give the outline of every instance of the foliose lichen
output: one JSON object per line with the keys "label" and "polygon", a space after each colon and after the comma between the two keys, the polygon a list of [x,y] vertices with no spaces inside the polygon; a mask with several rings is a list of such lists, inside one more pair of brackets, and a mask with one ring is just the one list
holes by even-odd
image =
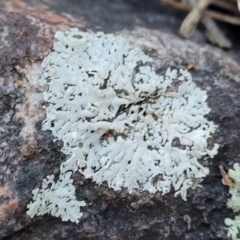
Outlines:
{"label": "foliose lichen", "polygon": [[[43,123],[43,130],[50,130],[56,139],[64,141],[62,150],[69,158],[60,167],[61,172],[56,184],[49,175],[44,181],[42,189],[34,189],[33,194],[33,201],[28,206],[28,214],[32,216],[50,213],[54,216],[61,216],[63,220],[69,220],[77,222],[81,216],[79,208],[85,203],[77,203],[72,185],[71,174],[77,171],[99,184],[106,181],[109,187],[119,191],[123,186],[131,193],[134,189],[145,190],[151,193],[160,192],[165,195],[173,187],[176,195],[180,194],[185,201],[187,189],[194,187],[208,174],[208,169],[199,163],[198,159],[208,156],[212,157],[217,153],[218,145],[214,145],[210,150],[208,146],[208,140],[215,131],[216,126],[204,116],[211,111],[206,102],[207,96],[206,92],[197,87],[192,80],[190,73],[185,70],[168,69],[164,76],[158,76],[153,67],[153,60],[140,49],[132,47],[124,38],[110,34],[81,32],[77,29],[73,29],[67,32],[57,32],[55,36],[56,40],[52,53],[45,58],[42,64],[43,73],[40,83],[46,86],[46,90],[43,94],[46,102],[46,119]],[[77,209],[78,216],[71,214]],[[50,181],[52,187],[46,187]],[[62,209],[60,214],[56,209]]]}
{"label": "foliose lichen", "polygon": [[240,164],[236,163],[235,163],[233,167],[234,169],[229,170],[228,175],[230,178],[234,180],[234,185],[231,187],[230,188],[229,193],[231,194],[231,198],[228,201],[227,206],[230,208],[237,214],[235,218],[233,219],[227,218],[225,219],[225,223],[228,227],[228,236],[235,240],[240,239],[236,236],[238,236],[240,229]]}

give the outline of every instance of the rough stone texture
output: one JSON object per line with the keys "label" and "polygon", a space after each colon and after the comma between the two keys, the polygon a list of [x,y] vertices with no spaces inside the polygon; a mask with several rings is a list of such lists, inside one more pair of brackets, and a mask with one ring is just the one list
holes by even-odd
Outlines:
{"label": "rough stone texture", "polygon": [[[113,239],[153,239],[187,239],[192,240],[227,239],[224,218],[233,217],[233,213],[226,207],[228,188],[222,184],[218,165],[222,164],[226,169],[231,169],[234,162],[240,162],[240,65],[228,56],[238,59],[237,54],[228,54],[204,44],[201,30],[197,31],[193,39],[202,44],[184,40],[174,34],[179,24],[178,17],[165,14],[159,8],[159,13],[150,7],[145,11],[139,10],[137,3],[99,0],[60,1],[20,0],[5,1],[1,0],[0,25],[0,211],[0,239]],[[210,168],[210,173],[203,183],[203,187],[188,191],[188,199],[185,203],[180,197],[174,198],[172,193],[164,195],[135,191],[131,196],[126,190],[115,192],[108,188],[106,184],[99,186],[84,178],[79,174],[74,174],[74,182],[77,188],[77,197],[86,201],[87,205],[83,210],[84,215],[79,224],[67,223],[50,216],[36,217],[32,219],[26,215],[26,205],[30,201],[32,189],[41,185],[43,178],[52,173],[58,175],[60,163],[65,160],[65,156],[60,152],[61,142],[54,142],[51,133],[41,131],[41,122],[44,118],[44,111],[41,107],[43,103],[40,89],[37,85],[40,61],[52,50],[53,34],[56,29],[65,30],[74,25],[84,30],[88,29],[94,31],[100,30],[124,35],[133,45],[141,47],[145,52],[153,57],[159,73],[163,73],[169,66],[183,68],[194,59],[198,64],[191,72],[198,86],[208,91],[208,103],[212,110],[208,118],[218,124],[220,128],[211,140],[220,144],[219,154],[213,159],[202,160],[202,163]],[[158,6],[154,1],[147,1],[149,5]]]}

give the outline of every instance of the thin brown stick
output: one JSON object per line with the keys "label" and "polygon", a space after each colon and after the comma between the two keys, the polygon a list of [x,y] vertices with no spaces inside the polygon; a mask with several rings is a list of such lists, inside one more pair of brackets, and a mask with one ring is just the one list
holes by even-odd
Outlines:
{"label": "thin brown stick", "polygon": [[220,47],[226,49],[232,48],[231,47],[231,43],[224,35],[212,19],[206,16],[202,17],[204,10],[208,7],[211,2],[211,0],[198,0],[200,1],[194,0],[186,0],[189,5],[193,7],[193,8],[186,18],[184,20],[179,31],[182,36],[186,37],[190,37],[195,29],[196,25],[199,21],[201,19],[207,30],[207,36],[211,42],[215,43],[216,44]]}
{"label": "thin brown stick", "polygon": [[[210,10],[206,10],[203,15],[206,16],[213,18],[217,20],[226,22],[231,23],[231,24],[240,26],[240,18],[236,17],[233,17],[226,14],[219,13],[215,11]],[[188,5],[184,3],[173,1],[175,0],[160,0],[162,3],[170,5],[176,8],[181,9],[186,11],[190,11],[192,8]]]}
{"label": "thin brown stick", "polygon": [[239,14],[239,10],[236,8],[236,4],[233,3],[235,2],[231,2],[223,0],[213,0],[211,4],[212,5],[222,9],[225,10],[229,11],[233,13]]}
{"label": "thin brown stick", "polygon": [[204,14],[206,16],[213,18],[217,20],[226,22],[230,23],[234,25],[238,25],[239,27],[240,23],[240,18],[238,17],[232,17],[228,15],[224,14],[221,14],[215,11],[212,11],[206,10]]}
{"label": "thin brown stick", "polygon": [[191,36],[194,31],[196,26],[202,17],[204,10],[208,7],[211,2],[211,0],[198,0],[200,1],[194,0],[187,0],[187,3],[192,7],[193,7],[192,9],[182,23],[180,28],[179,32],[182,36],[187,37],[187,38]]}
{"label": "thin brown stick", "polygon": [[211,18],[207,17],[203,17],[202,21],[208,32],[211,37],[219,47],[226,49],[232,48],[231,47],[231,43],[220,30],[216,24]]}
{"label": "thin brown stick", "polygon": [[164,4],[170,5],[174,7],[182,10],[189,11],[193,8],[191,7],[187,4],[183,2],[180,2],[172,0],[160,0],[160,2],[162,2]]}

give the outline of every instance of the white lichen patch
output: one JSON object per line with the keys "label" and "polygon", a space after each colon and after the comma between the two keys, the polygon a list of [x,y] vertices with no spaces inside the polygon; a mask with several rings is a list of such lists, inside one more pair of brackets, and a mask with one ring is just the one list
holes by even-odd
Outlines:
{"label": "white lichen patch", "polygon": [[[43,130],[50,130],[56,139],[64,141],[62,151],[68,156],[68,160],[61,165],[60,180],[67,174],[78,171],[99,184],[105,181],[115,190],[119,190],[123,187],[127,188],[130,193],[135,189],[146,190],[152,193],[159,191],[163,194],[168,193],[173,186],[176,195],[180,194],[185,201],[187,188],[195,187],[208,173],[208,169],[199,163],[198,159],[208,156],[213,157],[217,152],[218,144],[214,145],[213,149],[208,149],[208,140],[217,127],[204,116],[210,112],[206,102],[207,97],[206,92],[197,87],[193,82],[190,73],[185,70],[168,70],[164,76],[158,76],[152,66],[153,60],[142,52],[140,48],[133,48],[123,37],[100,33],[96,34],[81,32],[75,28],[68,32],[57,32],[52,54],[47,56],[42,64],[43,72],[41,82],[47,89],[44,93],[44,99],[47,103],[46,108],[46,119],[43,124]],[[40,215],[48,212],[55,216],[62,216],[62,220],[76,221],[76,216],[66,216],[67,211],[59,215],[55,207],[56,199],[75,198],[73,188],[63,196],[56,196],[56,191],[64,191],[72,184],[70,178],[63,187],[56,182],[54,189],[43,186],[43,190],[33,190],[34,201],[28,205],[30,215]],[[76,206],[63,201],[63,206],[57,208],[72,210]],[[44,201],[52,204],[44,205]]]}
{"label": "white lichen patch", "polygon": [[72,183],[74,181],[70,178],[72,173],[68,172],[59,176],[61,177],[55,183],[53,175],[48,176],[44,180],[42,184],[42,188],[40,191],[38,188],[32,191],[33,195],[33,203],[28,205],[29,209],[27,213],[32,217],[37,214],[38,215],[43,215],[49,212],[52,216],[61,217],[64,222],[70,220],[73,222],[78,222],[78,219],[81,218],[82,214],[80,211],[80,207],[85,205],[85,201],[77,201],[75,195],[75,188]]}
{"label": "white lichen patch", "polygon": [[225,219],[225,223],[228,227],[228,236],[235,240],[239,239],[237,236],[239,235],[240,227],[240,165],[239,163],[235,163],[234,165],[234,169],[229,170],[228,174],[230,178],[234,181],[234,185],[231,187],[230,188],[229,193],[231,194],[231,198],[229,199],[227,204],[229,208],[230,208],[237,214],[235,218],[233,219],[227,218]]}

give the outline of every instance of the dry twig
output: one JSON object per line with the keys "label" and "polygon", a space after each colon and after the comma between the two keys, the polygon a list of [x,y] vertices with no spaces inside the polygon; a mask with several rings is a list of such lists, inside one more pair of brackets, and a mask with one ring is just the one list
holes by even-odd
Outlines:
{"label": "dry twig", "polygon": [[201,19],[204,11],[209,5],[211,2],[211,0],[199,0],[201,1],[193,0],[187,0],[187,3],[192,7],[193,7],[189,14],[187,16],[182,23],[181,27],[180,28],[180,34],[185,37],[190,37],[195,29],[196,26]]}
{"label": "dry twig", "polygon": [[[235,25],[240,26],[240,17],[232,16],[231,16],[227,14],[220,13],[216,11],[210,10],[205,10],[203,14],[203,16],[207,16],[217,20],[229,23]],[[187,4],[182,2],[178,2],[173,0],[160,0],[162,3],[167,4],[179,9],[187,11],[191,11],[192,7]]]}
{"label": "dry twig", "polygon": [[232,13],[239,14],[239,10],[236,7],[236,5],[234,1],[232,2],[224,0],[212,0],[211,6],[212,5],[219,8],[220,9],[225,10],[223,11],[228,11]]}
{"label": "dry twig", "polygon": [[[231,42],[227,38],[222,32],[217,25],[213,20],[214,19],[230,23],[234,25],[240,26],[240,0],[234,0],[230,1],[222,0],[159,0],[163,3],[171,5],[176,8],[184,10],[189,11],[189,13],[182,23],[179,31],[181,35],[187,38],[191,36],[198,22],[201,20],[205,26],[207,30],[207,36],[210,41],[215,44],[222,48],[227,49],[231,48]],[[207,10],[210,4],[215,6],[221,9],[226,10],[230,12],[230,14],[226,14],[218,11]],[[236,7],[236,2],[237,2],[239,10]]]}
{"label": "dry twig", "polygon": [[210,36],[217,45],[222,48],[227,49],[231,48],[231,43],[220,30],[216,24],[211,18],[207,17],[203,17],[202,21],[206,28]]}

